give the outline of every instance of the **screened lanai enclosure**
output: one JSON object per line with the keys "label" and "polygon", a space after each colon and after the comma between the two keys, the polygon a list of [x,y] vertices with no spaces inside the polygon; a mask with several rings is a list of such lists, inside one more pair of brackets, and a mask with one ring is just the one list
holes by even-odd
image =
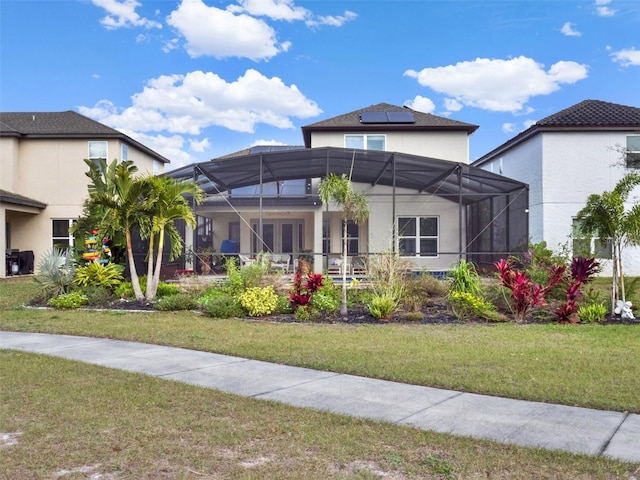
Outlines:
{"label": "screened lanai enclosure", "polygon": [[298,258],[312,260],[316,271],[329,270],[342,251],[343,221],[339,205],[323,205],[318,194],[318,186],[322,178],[331,173],[350,177],[354,189],[367,195],[370,212],[368,220],[362,224],[347,222],[349,268],[354,269],[371,255],[394,252],[408,259],[415,271],[445,272],[463,258],[483,268],[508,255],[522,253],[528,246],[528,185],[463,163],[392,152],[348,149],[331,147],[311,148],[289,146],[285,147],[254,147],[241,153],[183,167],[165,174],[175,179],[194,179],[206,194],[204,202],[193,207],[198,219],[197,229],[185,232],[185,248],[194,252],[215,250],[219,255],[233,255],[251,259],[261,252],[277,255],[282,260],[288,256],[287,267],[293,269]]}

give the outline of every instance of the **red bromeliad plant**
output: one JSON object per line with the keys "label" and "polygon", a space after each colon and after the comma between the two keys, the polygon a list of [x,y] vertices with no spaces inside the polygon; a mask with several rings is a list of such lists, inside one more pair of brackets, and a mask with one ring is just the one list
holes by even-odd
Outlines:
{"label": "red bromeliad plant", "polygon": [[289,300],[295,310],[301,307],[307,306],[311,301],[313,294],[317,292],[324,284],[324,280],[321,273],[310,273],[306,275],[306,279],[301,271],[297,271],[294,276],[294,286],[289,296]]}
{"label": "red bromeliad plant", "polygon": [[494,264],[499,272],[502,285],[510,290],[515,304],[515,313],[516,321],[522,322],[534,307],[539,306],[546,305],[545,297],[549,290],[562,281],[566,268],[563,266],[550,266],[547,284],[546,286],[542,286],[531,281],[525,273],[514,268],[512,262],[502,259]]}
{"label": "red bromeliad plant", "polygon": [[589,283],[600,270],[600,264],[593,258],[585,258],[580,256],[573,258],[571,266],[571,277],[568,281],[568,287],[565,289],[566,301],[558,308],[554,312],[558,317],[558,323],[578,323],[577,310],[577,301],[582,295],[581,289],[584,284]]}

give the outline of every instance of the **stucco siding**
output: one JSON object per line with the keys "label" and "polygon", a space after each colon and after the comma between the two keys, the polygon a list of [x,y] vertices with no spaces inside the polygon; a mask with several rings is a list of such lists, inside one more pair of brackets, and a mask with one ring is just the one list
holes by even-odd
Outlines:
{"label": "stucco siding", "polygon": [[[354,132],[349,134],[379,135],[384,134],[386,138],[386,151],[404,153],[459,162],[468,163],[468,136],[466,132],[447,131],[443,132],[395,132],[389,133],[373,132]],[[316,132],[312,133],[311,147],[332,147],[345,148],[345,133],[325,132]]]}

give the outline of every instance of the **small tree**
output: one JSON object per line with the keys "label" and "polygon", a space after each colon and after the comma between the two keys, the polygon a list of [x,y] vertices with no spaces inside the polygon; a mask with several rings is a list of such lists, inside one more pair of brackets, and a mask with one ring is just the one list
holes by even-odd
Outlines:
{"label": "small tree", "polygon": [[[170,260],[177,258],[182,252],[183,240],[175,226],[174,220],[181,219],[185,220],[191,227],[195,227],[196,220],[184,194],[192,195],[196,203],[200,203],[203,196],[202,190],[192,181],[178,181],[169,177],[162,177],[150,176],[142,180],[150,186],[149,206],[151,219],[150,229],[147,233],[149,237],[148,266],[146,294],[146,301],[151,302],[155,297],[160,280],[162,257],[165,241],[165,233],[169,236],[171,248],[170,253]],[[154,263],[153,252],[157,247],[157,257]]]}
{"label": "small tree", "polygon": [[625,210],[625,204],[632,190],[640,185],[640,173],[630,173],[621,179],[616,185],[612,191],[606,191],[601,194],[593,194],[589,196],[585,207],[578,212],[577,218],[580,223],[580,232],[588,237],[598,236],[602,244],[610,239],[612,246],[612,258],[613,268],[611,298],[611,314],[613,315],[618,300],[625,301],[622,253],[623,248],[629,245],[640,245],[640,204],[636,203],[629,210]]}
{"label": "small tree", "polygon": [[338,175],[332,173],[322,179],[318,189],[319,195],[324,204],[333,201],[342,208],[343,234],[342,263],[342,302],[340,313],[343,317],[348,314],[347,305],[347,292],[346,271],[348,231],[347,230],[347,222],[350,220],[358,224],[365,222],[369,215],[369,209],[366,196],[362,193],[354,191],[352,185],[350,178],[344,174]]}

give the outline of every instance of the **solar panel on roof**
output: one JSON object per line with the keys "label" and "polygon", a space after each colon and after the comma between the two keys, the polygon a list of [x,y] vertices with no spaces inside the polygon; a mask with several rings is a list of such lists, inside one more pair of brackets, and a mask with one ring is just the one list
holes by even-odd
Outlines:
{"label": "solar panel on roof", "polygon": [[360,123],[388,123],[386,112],[380,111],[364,111],[360,113]]}
{"label": "solar panel on roof", "polygon": [[414,123],[415,121],[412,111],[364,111],[360,113],[360,122],[365,124],[372,123]]}
{"label": "solar panel on roof", "polygon": [[412,111],[389,111],[385,112],[387,116],[390,123],[414,123],[415,121]]}

